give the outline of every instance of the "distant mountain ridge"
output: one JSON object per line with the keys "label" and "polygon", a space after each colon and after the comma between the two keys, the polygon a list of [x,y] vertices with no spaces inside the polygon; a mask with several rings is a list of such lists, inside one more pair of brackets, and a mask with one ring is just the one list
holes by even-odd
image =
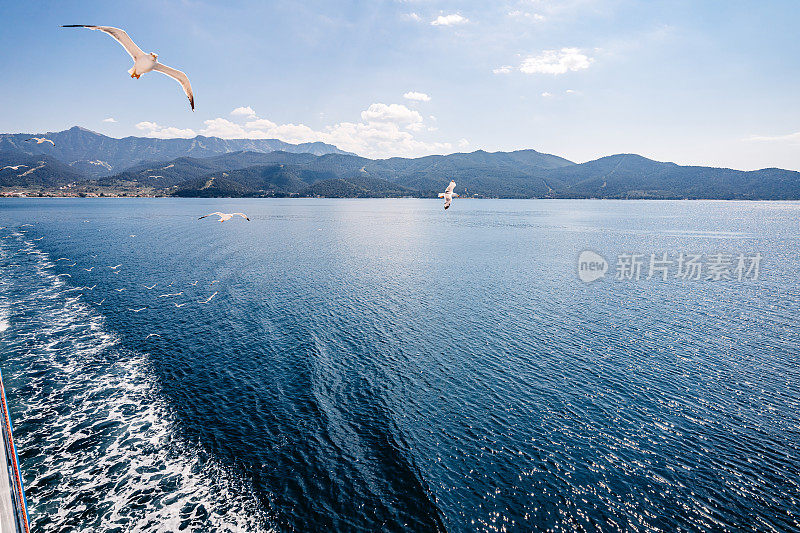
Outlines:
{"label": "distant mountain ridge", "polygon": [[413,197],[435,197],[452,178],[457,183],[456,192],[463,196],[515,198],[708,199],[800,200],[800,173],[776,168],[747,171],[659,162],[634,154],[617,154],[578,164],[558,156],[531,150],[492,153],[483,151],[409,158],[370,159],[347,153],[322,143],[293,145],[274,140],[231,140],[203,137],[165,140],[131,137],[116,140],[78,127],[48,135],[57,145],[26,143],[27,134],[0,135],[0,167],[24,165],[18,168],[0,168],[0,188],[23,187],[31,192],[66,191],[72,194],[108,194],[225,197],[244,196]]}
{"label": "distant mountain ridge", "polygon": [[[348,154],[334,146],[319,142],[312,143],[292,144],[275,139],[224,139],[216,137],[197,136],[190,139],[162,139],[139,137],[114,138],[76,126],[64,131],[32,134],[0,134],[0,152],[18,151],[30,155],[44,154],[53,157],[74,168],[80,173],[92,178],[108,176],[125,170],[135,165],[153,161],[169,160],[181,157],[204,158],[237,151],[268,152],[277,150],[318,155],[333,153]],[[55,147],[49,143],[37,144],[26,140],[33,136],[45,137],[54,141]]]}

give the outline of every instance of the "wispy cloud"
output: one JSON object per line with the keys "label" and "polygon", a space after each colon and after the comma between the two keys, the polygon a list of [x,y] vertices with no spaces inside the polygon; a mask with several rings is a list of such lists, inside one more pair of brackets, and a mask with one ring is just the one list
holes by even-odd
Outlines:
{"label": "wispy cloud", "polygon": [[754,135],[748,138],[747,141],[766,142],[779,142],[800,143],[800,132],[794,132],[796,133],[785,134],[787,135],[765,136],[758,136]]}
{"label": "wispy cloud", "polygon": [[404,94],[403,97],[408,100],[417,101],[427,102],[431,100],[430,96],[425,93],[413,91],[409,91]]}
{"label": "wispy cloud", "polygon": [[154,122],[144,121],[136,124],[135,127],[140,130],[145,132],[146,136],[156,138],[166,139],[175,138],[191,138],[196,136],[197,134],[193,129],[182,129],[174,127],[164,127]]}
{"label": "wispy cloud", "polygon": [[466,18],[459,14],[450,14],[446,15],[440,15],[430,23],[435,26],[447,26],[460,25],[469,22],[469,19]]}
{"label": "wispy cloud", "polygon": [[420,22],[423,20],[421,16],[415,12],[410,12],[412,13],[403,14],[402,17],[403,19],[412,21],[416,22]]}
{"label": "wispy cloud", "polygon": [[102,122],[107,123],[117,123],[117,121],[116,119],[112,117],[110,117],[103,119]]}
{"label": "wispy cloud", "polygon": [[510,74],[513,70],[514,66],[513,68],[511,65],[506,65],[499,67],[492,70],[493,74]]}
{"label": "wispy cloud", "polygon": [[508,13],[508,16],[515,18],[526,19],[539,22],[545,20],[545,16],[538,13],[532,13],[524,11],[519,10],[515,10]]}
{"label": "wispy cloud", "polygon": [[520,72],[528,74],[538,74],[536,73],[558,75],[566,73],[570,71],[577,71],[589,68],[594,59],[588,56],[578,48],[567,47],[559,50],[545,50],[534,56],[529,56],[523,60],[519,68]]}
{"label": "wispy cloud", "polygon": [[[555,94],[549,91],[541,92],[541,97],[549,99],[561,99],[565,97],[560,94],[562,93]],[[583,94],[579,91],[571,89],[567,89],[563,93],[566,97],[575,96],[579,96]]]}

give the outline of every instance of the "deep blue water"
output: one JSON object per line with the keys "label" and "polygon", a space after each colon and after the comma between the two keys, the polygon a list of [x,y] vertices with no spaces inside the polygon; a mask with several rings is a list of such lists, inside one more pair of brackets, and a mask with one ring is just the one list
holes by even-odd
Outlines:
{"label": "deep blue water", "polygon": [[[447,212],[434,200],[337,200],[0,199],[0,356],[35,531],[320,530],[456,531],[603,530],[800,530],[800,204],[785,202],[658,202],[457,200]],[[618,254],[685,253],[763,254],[758,280],[644,280],[607,279],[586,285],[577,278],[577,256],[585,248],[601,253],[614,266]],[[221,223],[196,217],[214,210],[247,212],[252,220]]]}

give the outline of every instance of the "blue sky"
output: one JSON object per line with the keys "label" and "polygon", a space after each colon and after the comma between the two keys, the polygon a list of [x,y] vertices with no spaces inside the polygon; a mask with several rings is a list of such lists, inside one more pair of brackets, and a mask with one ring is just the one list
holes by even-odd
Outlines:
{"label": "blue sky", "polygon": [[[216,135],[226,137],[276,137],[291,142],[322,140],[369,157],[409,156],[460,151],[534,148],[580,162],[615,153],[637,153],[659,160],[747,169],[776,166],[800,171],[800,41],[797,37],[800,2],[571,0],[439,1],[435,0],[218,2],[140,0],[136,2],[0,2],[0,110],[0,132],[39,132],[60,130],[76,124],[114,137]],[[154,72],[134,81],[126,74],[132,61],[109,36],[88,30],[58,28],[62,24],[97,24],[123,27],[144,50],[159,53],[159,61],[187,72],[195,91],[197,108],[193,114],[177,83]]]}

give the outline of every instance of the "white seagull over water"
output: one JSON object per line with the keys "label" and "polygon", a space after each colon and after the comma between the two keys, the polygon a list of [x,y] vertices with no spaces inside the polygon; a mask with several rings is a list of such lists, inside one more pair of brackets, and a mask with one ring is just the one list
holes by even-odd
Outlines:
{"label": "white seagull over water", "polygon": [[55,145],[54,141],[51,140],[43,137],[39,138],[40,137],[33,137],[26,140],[29,141],[36,141],[37,144],[41,144],[47,142],[51,143],[54,147]]}
{"label": "white seagull over water", "polygon": [[232,213],[215,212],[199,217],[198,220],[211,216],[216,215],[220,217],[218,222],[223,222],[229,220],[234,216],[240,216],[248,221],[250,221],[246,214],[240,212]]}
{"label": "white seagull over water", "polygon": [[26,167],[27,169],[27,165],[22,164],[14,166],[10,165],[2,167],[0,170],[11,169],[15,171],[22,167]]}
{"label": "white seagull over water", "polygon": [[452,179],[444,193],[439,193],[437,197],[445,199],[444,208],[445,210],[449,208],[453,197],[459,197],[459,195],[453,192],[454,188],[455,188],[456,184]]}
{"label": "white seagull over water", "polygon": [[157,61],[158,55],[154,53],[145,53],[136,45],[124,30],[118,28],[106,26],[84,25],[65,25],[61,27],[77,28],[81,27],[84,28],[101,31],[111,36],[122,45],[134,61],[134,65],[128,72],[132,78],[138,78],[143,74],[150,72],[154,70],[171,77],[179,82],[189,100],[191,109],[194,110],[194,100],[192,88],[188,78],[184,72],[167,66]]}
{"label": "white seagull over water", "polygon": [[214,292],[207,300],[203,301],[198,301],[198,303],[205,304],[209,303],[218,293],[219,292]]}

